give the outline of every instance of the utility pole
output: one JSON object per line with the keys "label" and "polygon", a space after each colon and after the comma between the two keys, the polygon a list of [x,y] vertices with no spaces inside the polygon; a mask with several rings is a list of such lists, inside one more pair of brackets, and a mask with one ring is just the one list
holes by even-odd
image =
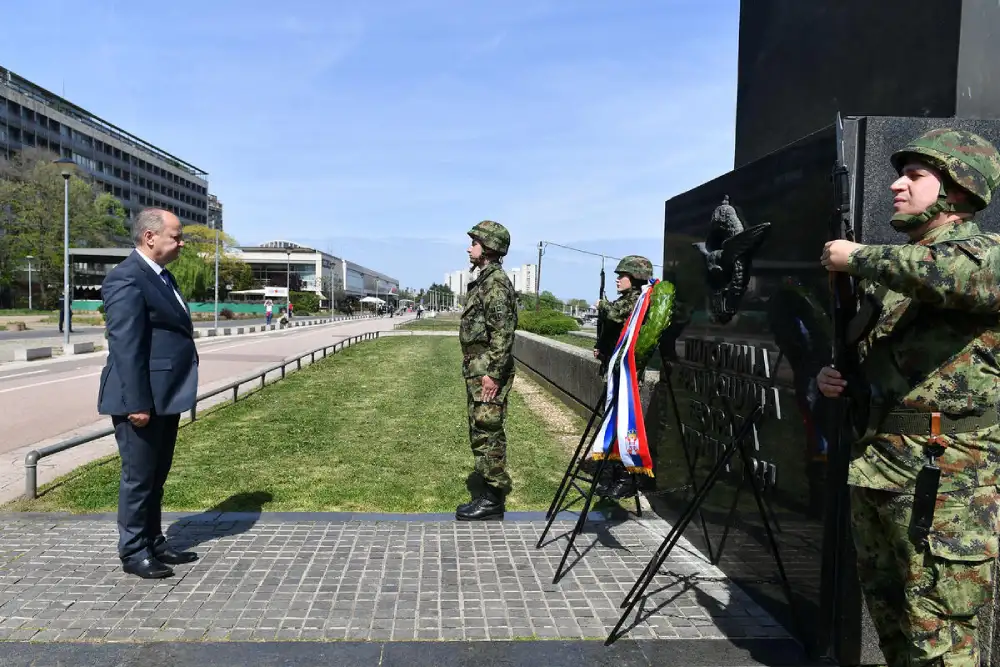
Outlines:
{"label": "utility pole", "polygon": [[538,247],[538,256],[535,279],[536,312],[540,311],[539,291],[543,250],[543,242],[539,240]]}

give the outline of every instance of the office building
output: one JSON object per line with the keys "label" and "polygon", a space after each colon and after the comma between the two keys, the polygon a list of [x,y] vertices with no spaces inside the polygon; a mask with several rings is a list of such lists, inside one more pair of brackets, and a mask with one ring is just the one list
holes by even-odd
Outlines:
{"label": "office building", "polygon": [[[242,247],[230,251],[251,267],[255,285],[253,289],[231,292],[240,299],[251,302],[264,300],[269,288],[287,288],[290,284],[292,291],[312,292],[319,296],[322,307],[329,307],[330,301],[343,297],[377,297],[395,306],[399,298],[399,281],[387,275],[333,255],[288,241],[274,240],[255,246]],[[71,262],[71,283],[75,309],[82,310],[96,309],[100,298],[100,287],[108,272],[132,252],[130,248],[70,248]]]}
{"label": "office building", "polygon": [[319,295],[324,305],[340,291],[346,297],[362,298],[367,296],[379,298],[395,305],[399,295],[399,283],[398,279],[330,254],[285,240],[274,240],[255,246],[240,247],[238,251],[240,259],[250,265],[261,296],[265,287],[288,287],[290,282],[293,291],[310,291]]}
{"label": "office building", "polygon": [[207,206],[208,222],[208,226],[213,229],[224,230],[223,221],[223,206],[215,194],[209,194]]}
{"label": "office building", "polygon": [[0,159],[8,158],[25,148],[39,148],[72,160],[107,192],[119,199],[132,217],[144,207],[153,206],[174,212],[184,223],[208,224],[208,185],[206,172],[0,66]]}

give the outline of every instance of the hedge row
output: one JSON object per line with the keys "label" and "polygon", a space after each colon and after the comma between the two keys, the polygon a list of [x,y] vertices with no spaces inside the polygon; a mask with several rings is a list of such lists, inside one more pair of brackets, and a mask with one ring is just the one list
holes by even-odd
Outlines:
{"label": "hedge row", "polygon": [[542,310],[537,312],[532,310],[526,310],[518,312],[518,329],[541,335],[552,335],[563,334],[580,329],[575,318],[553,310]]}

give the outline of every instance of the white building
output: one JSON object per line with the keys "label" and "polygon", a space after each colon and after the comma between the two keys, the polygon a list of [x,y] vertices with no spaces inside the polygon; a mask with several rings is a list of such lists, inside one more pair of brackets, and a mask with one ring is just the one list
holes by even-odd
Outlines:
{"label": "white building", "polygon": [[[505,270],[516,292],[534,294],[536,285],[537,264],[524,264],[519,267]],[[457,270],[444,274],[444,284],[450,288],[457,296],[464,296],[467,292],[469,283],[472,279],[472,273],[468,270]]]}
{"label": "white building", "polygon": [[450,288],[455,295],[461,297],[467,293],[467,286],[471,279],[471,272],[464,270],[457,270],[445,274],[443,284]]}
{"label": "white building", "polygon": [[537,264],[524,264],[519,267],[508,269],[506,272],[514,288],[515,292],[529,294],[534,294],[536,290]]}
{"label": "white building", "polygon": [[250,265],[255,281],[260,287],[286,287],[291,283],[292,291],[309,291],[318,294],[324,304],[332,297],[331,291],[343,290],[346,295],[356,297],[374,296],[395,304],[399,294],[399,283],[397,279],[324,252],[287,241],[277,240],[264,243],[254,247],[243,247],[238,250],[240,259]]}

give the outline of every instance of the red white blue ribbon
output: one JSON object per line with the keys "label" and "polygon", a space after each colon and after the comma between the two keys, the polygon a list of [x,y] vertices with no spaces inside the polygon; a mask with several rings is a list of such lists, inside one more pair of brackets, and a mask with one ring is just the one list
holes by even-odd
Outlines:
{"label": "red white blue ribbon", "polygon": [[597,460],[607,457],[613,460],[620,460],[629,472],[653,476],[652,459],[649,450],[640,398],[639,385],[634,356],[638,333],[652,299],[652,287],[659,281],[651,278],[648,283],[642,286],[640,296],[621,334],[610,361],[605,390],[604,418],[591,447],[590,458]]}

